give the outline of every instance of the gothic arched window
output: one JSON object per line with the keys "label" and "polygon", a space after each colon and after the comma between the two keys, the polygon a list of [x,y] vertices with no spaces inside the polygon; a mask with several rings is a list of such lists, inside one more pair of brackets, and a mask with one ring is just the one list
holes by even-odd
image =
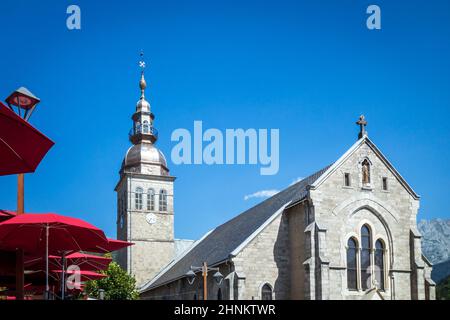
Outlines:
{"label": "gothic arched window", "polygon": [[137,189],[136,187],[135,198],[135,209],[138,210],[142,210],[143,202],[142,200],[143,196],[143,189],[139,187]]}
{"label": "gothic arched window", "polygon": [[362,182],[363,186],[368,185],[369,185],[371,180],[370,173],[370,164],[367,158],[362,163]]}
{"label": "gothic arched window", "polygon": [[160,190],[159,199],[159,211],[167,211],[167,191],[163,189]]}
{"label": "gothic arched window", "polygon": [[272,289],[270,285],[266,283],[266,284],[263,285],[261,289],[261,300],[272,300]]}
{"label": "gothic arched window", "polygon": [[357,242],[354,238],[350,238],[348,241],[347,246],[347,285],[348,289],[352,290],[356,290],[358,289],[357,284]]}
{"label": "gothic arched window", "polygon": [[155,193],[154,189],[150,188],[148,191],[147,196],[147,210],[152,211],[156,210],[155,209]]}
{"label": "gothic arched window", "polygon": [[361,229],[361,284],[363,291],[371,287],[370,281],[371,271],[371,250],[372,246],[371,239],[371,232],[368,226],[364,225]]}
{"label": "gothic arched window", "polygon": [[382,240],[378,239],[375,244],[375,278],[377,282],[378,286],[379,289],[384,290],[385,286],[384,280],[385,276],[384,257],[385,248],[383,243]]}

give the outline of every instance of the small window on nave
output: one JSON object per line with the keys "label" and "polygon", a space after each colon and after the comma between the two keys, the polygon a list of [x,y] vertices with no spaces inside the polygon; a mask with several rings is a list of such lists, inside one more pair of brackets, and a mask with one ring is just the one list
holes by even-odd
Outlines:
{"label": "small window on nave", "polygon": [[270,285],[266,283],[267,284],[264,284],[261,290],[261,300],[272,300],[272,289]]}
{"label": "small window on nave", "polygon": [[382,190],[387,191],[388,189],[388,181],[387,177],[383,177],[382,180]]}
{"label": "small window on nave", "polygon": [[350,173],[344,173],[344,186],[349,187],[351,186]]}

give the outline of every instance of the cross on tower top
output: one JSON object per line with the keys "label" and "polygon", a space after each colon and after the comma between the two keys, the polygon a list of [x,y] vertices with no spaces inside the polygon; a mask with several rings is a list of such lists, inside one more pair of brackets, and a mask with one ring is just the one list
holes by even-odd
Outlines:
{"label": "cross on tower top", "polygon": [[358,139],[361,139],[362,137],[367,135],[367,133],[365,129],[366,124],[367,126],[367,121],[365,120],[365,116],[363,115],[361,115],[356,123],[356,124],[360,126],[360,131],[358,135]]}
{"label": "cross on tower top", "polygon": [[146,61],[145,63],[143,56],[144,58],[144,53],[145,52],[141,51],[140,56],[141,60],[139,62],[139,66],[142,70],[142,72],[144,68],[145,70],[146,65]]}

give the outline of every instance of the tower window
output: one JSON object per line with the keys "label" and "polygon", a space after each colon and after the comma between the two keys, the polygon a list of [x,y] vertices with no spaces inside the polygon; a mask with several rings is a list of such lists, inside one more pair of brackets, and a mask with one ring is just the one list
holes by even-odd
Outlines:
{"label": "tower window", "polygon": [[167,211],[167,191],[163,189],[160,190],[159,199],[159,211]]}
{"label": "tower window", "polygon": [[142,210],[143,203],[142,199],[143,195],[143,189],[139,187],[137,189],[136,187],[135,198],[135,209],[138,210]]}
{"label": "tower window", "polygon": [[149,129],[149,124],[147,120],[144,120],[143,123],[143,132],[144,134],[148,134],[150,130]]}
{"label": "tower window", "polygon": [[353,290],[357,290],[357,243],[355,239],[351,237],[348,241],[347,246],[347,285],[348,289]]}
{"label": "tower window", "polygon": [[141,133],[141,126],[140,122],[136,122],[135,125],[135,134],[137,134]]}
{"label": "tower window", "polygon": [[351,186],[350,173],[345,173],[344,176],[344,186],[349,187]]}
{"label": "tower window", "polygon": [[387,191],[388,189],[388,182],[387,177],[383,177],[382,180],[382,190]]}
{"label": "tower window", "polygon": [[156,210],[155,209],[155,193],[154,189],[150,188],[148,191],[147,196],[147,210],[152,211]]}
{"label": "tower window", "polygon": [[261,300],[272,300],[272,289],[270,285],[266,283],[266,285],[265,283],[261,289]]}

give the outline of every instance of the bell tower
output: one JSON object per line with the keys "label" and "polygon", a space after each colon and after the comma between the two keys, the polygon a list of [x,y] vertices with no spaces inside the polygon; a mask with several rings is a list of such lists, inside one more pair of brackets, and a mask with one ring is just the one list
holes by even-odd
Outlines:
{"label": "bell tower", "polygon": [[133,242],[134,245],[120,251],[117,258],[119,264],[131,274],[135,276],[138,287],[154,277],[163,267],[173,259],[174,253],[174,229],[173,186],[175,177],[169,175],[169,169],[164,155],[155,145],[158,139],[158,133],[154,125],[155,116],[151,111],[150,103],[145,99],[145,92],[147,85],[144,75],[145,63],[142,59],[143,54],[141,52],[141,77],[139,83],[141,94],[140,98],[136,105],[136,110],[132,116],[133,126],[129,133],[129,139],[132,145],[127,151],[120,170],[120,179],[115,188],[117,195],[117,239]]}

